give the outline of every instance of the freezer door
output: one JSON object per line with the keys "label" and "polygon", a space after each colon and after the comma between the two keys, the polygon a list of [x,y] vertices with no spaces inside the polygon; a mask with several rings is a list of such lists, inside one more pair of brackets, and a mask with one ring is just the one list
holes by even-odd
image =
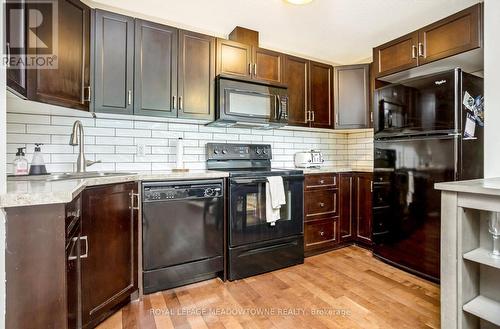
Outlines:
{"label": "freezer door", "polygon": [[440,241],[440,192],[434,189],[435,182],[453,181],[458,166],[456,152],[459,139],[456,135],[437,138],[421,138],[375,141],[375,162],[373,204],[373,237],[375,245],[374,252],[377,256],[427,278],[435,280],[439,279]]}

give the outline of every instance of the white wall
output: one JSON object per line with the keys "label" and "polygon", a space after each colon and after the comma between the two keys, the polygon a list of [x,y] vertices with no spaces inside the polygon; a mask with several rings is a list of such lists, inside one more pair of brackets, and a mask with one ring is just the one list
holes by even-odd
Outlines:
{"label": "white wall", "polygon": [[[6,180],[6,169],[5,165],[6,161],[6,97],[5,93],[6,87],[6,73],[3,65],[1,65],[0,72],[0,194],[3,194],[5,190]],[[0,328],[5,328],[5,217],[2,209],[0,209]],[[4,18],[4,1],[0,1],[0,45],[4,45],[3,16]]]}
{"label": "white wall", "polygon": [[499,150],[500,132],[500,60],[500,44],[498,36],[500,29],[500,0],[485,0],[485,22],[484,26],[485,66],[485,78],[484,82],[485,86],[485,177],[500,177],[500,154]]}

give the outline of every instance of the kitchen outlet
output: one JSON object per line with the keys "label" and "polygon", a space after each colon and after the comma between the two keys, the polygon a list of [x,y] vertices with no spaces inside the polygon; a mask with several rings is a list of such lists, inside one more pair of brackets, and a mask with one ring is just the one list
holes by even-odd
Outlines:
{"label": "kitchen outlet", "polygon": [[146,155],[146,146],[143,144],[139,144],[137,145],[136,154],[137,156],[141,156],[142,157]]}

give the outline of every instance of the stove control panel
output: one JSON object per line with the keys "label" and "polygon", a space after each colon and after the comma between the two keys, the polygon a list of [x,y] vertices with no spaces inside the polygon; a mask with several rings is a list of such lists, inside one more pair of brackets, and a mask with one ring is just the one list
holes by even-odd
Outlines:
{"label": "stove control panel", "polygon": [[206,150],[207,160],[271,160],[272,156],[271,145],[267,144],[237,144],[215,143],[206,143]]}

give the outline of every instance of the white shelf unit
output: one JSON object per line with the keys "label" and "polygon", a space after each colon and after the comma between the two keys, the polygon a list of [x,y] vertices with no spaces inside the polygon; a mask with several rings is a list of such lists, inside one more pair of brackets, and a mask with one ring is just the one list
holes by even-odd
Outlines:
{"label": "white shelf unit", "polygon": [[497,326],[500,326],[500,303],[489,298],[482,296],[478,296],[463,306],[463,310],[478,317],[487,321]]}
{"label": "white shelf unit", "polygon": [[459,212],[458,241],[458,273],[458,283],[459,291],[457,292],[459,312],[459,329],[473,329],[500,328],[500,260],[489,256],[492,248],[492,238],[488,230],[488,218],[494,213],[485,209],[461,208]]}

